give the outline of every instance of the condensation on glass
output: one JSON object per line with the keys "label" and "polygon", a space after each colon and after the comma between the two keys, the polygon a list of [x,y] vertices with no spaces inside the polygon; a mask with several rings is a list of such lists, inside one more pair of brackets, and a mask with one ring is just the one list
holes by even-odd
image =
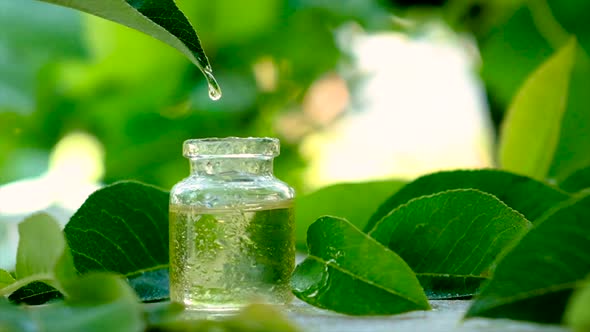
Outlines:
{"label": "condensation on glass", "polygon": [[283,304],[290,302],[292,298],[289,281],[295,262],[293,201],[295,190],[273,176],[273,160],[279,153],[279,140],[272,138],[228,138],[195,139],[184,141],[183,155],[190,160],[190,175],[172,188],[170,198],[170,296],[172,301],[179,302],[192,309],[219,310],[232,310],[252,302]]}

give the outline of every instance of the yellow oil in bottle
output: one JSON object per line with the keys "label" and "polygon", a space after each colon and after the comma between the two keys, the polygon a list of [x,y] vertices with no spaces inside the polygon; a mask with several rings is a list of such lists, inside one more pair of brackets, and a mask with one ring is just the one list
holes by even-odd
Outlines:
{"label": "yellow oil in bottle", "polygon": [[289,281],[295,262],[294,229],[294,217],[291,200],[278,203],[250,206],[246,208],[208,209],[198,209],[188,206],[170,205],[170,300],[182,303],[193,309],[224,310],[231,310],[253,302],[280,304],[288,303],[292,297]]}

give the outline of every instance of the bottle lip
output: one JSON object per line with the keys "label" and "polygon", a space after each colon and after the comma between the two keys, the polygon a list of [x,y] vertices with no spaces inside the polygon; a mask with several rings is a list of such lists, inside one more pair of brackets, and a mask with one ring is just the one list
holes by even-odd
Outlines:
{"label": "bottle lip", "polygon": [[209,138],[190,139],[183,142],[183,156],[190,159],[203,158],[216,158],[220,157],[235,158],[273,158],[279,155],[280,151],[280,142],[277,138],[265,137],[228,137],[222,138],[213,137]]}

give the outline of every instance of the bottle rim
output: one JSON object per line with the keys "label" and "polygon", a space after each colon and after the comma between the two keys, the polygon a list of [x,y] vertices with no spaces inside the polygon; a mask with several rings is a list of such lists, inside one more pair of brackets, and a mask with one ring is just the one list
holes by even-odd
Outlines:
{"label": "bottle rim", "polygon": [[212,137],[210,138],[189,139],[183,142],[183,156],[190,159],[211,158],[217,158],[221,157],[232,158],[273,158],[279,155],[280,151],[280,142],[277,138],[267,137],[228,137],[222,138]]}

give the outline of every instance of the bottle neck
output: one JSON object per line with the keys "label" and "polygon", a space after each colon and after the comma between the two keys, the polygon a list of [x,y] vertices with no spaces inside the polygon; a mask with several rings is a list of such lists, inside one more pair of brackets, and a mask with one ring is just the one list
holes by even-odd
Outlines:
{"label": "bottle neck", "polygon": [[273,158],[263,157],[254,158],[250,157],[210,157],[208,158],[196,158],[190,159],[190,171],[191,175],[203,176],[226,175],[234,173],[235,174],[255,176],[273,176]]}

